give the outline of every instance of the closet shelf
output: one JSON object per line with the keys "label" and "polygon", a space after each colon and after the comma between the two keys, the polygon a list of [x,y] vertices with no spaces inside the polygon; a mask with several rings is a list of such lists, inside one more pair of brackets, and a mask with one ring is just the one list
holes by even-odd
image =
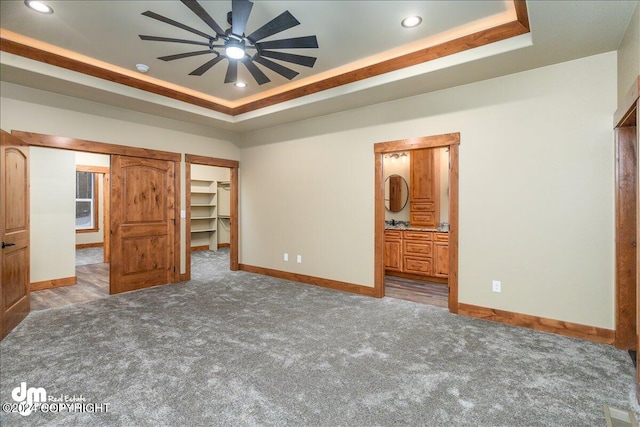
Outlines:
{"label": "closet shelf", "polygon": [[209,194],[211,195],[216,194],[215,191],[201,190],[195,190],[193,188],[190,192],[193,194]]}

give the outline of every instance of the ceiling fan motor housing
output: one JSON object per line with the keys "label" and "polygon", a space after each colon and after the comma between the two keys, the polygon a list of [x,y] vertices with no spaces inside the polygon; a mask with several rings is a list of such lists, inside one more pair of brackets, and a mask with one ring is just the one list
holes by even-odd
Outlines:
{"label": "ceiling fan motor housing", "polygon": [[[232,10],[227,15],[227,21],[230,26],[226,31],[222,29],[205,9],[195,0],[180,0],[212,30],[214,34],[209,34],[171,19],[150,11],[144,12],[143,15],[203,37],[207,41],[140,35],[141,40],[158,41],[207,46],[207,50],[194,51],[165,56],[157,58],[166,61],[170,61],[198,55],[215,54],[214,58],[188,74],[196,76],[202,75],[223,59],[229,62],[224,83],[235,83],[237,79],[237,64],[241,61],[259,85],[271,82],[269,78],[255,63],[259,64],[272,71],[290,80],[298,76],[298,72],[268,58],[312,68],[317,58],[308,56],[277,51],[283,49],[318,48],[316,35],[259,42],[263,39],[301,24],[288,10],[282,13],[247,36],[244,33],[253,5],[250,0],[232,0]],[[246,53],[246,49],[255,49],[256,53],[252,56]],[[224,40],[224,44],[220,45],[213,44],[220,39]],[[216,49],[222,49],[223,54]]]}

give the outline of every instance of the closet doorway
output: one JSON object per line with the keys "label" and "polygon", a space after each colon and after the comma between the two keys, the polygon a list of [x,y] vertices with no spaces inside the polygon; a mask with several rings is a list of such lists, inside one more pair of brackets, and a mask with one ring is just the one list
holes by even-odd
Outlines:
{"label": "closet doorway", "polygon": [[217,251],[221,249],[226,252],[228,247],[229,269],[233,271],[239,270],[238,259],[238,177],[239,161],[216,158],[189,154],[185,154],[186,192],[185,228],[186,242],[186,271],[182,280],[191,280],[191,273],[192,251]]}

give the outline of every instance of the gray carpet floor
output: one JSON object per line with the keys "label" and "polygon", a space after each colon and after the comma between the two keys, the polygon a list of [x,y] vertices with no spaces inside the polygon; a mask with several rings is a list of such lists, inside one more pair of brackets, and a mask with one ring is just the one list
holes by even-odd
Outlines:
{"label": "gray carpet floor", "polygon": [[627,353],[614,347],[451,314],[445,309],[389,298],[375,299],[242,272],[229,272],[225,251],[193,253],[193,280],[115,296],[88,303],[32,313],[0,343],[0,402],[12,402],[11,390],[26,381],[27,387],[44,387],[49,397],[82,396],[87,403],[108,404],[108,413],[33,413],[27,416],[0,412],[0,425],[247,426],[258,425],[299,426],[393,426],[401,425],[454,426],[605,426],[602,403],[629,410],[636,410],[634,386],[635,370]]}

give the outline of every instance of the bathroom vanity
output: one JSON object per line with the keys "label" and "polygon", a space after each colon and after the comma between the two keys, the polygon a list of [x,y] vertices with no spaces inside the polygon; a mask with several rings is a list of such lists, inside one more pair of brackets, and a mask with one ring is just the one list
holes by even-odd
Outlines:
{"label": "bathroom vanity", "polygon": [[449,254],[448,243],[449,237],[448,233],[432,229],[423,229],[411,227],[390,227],[385,230],[385,266],[386,274],[395,275],[401,273],[422,278],[439,279],[434,281],[441,281],[448,278],[448,264]]}

